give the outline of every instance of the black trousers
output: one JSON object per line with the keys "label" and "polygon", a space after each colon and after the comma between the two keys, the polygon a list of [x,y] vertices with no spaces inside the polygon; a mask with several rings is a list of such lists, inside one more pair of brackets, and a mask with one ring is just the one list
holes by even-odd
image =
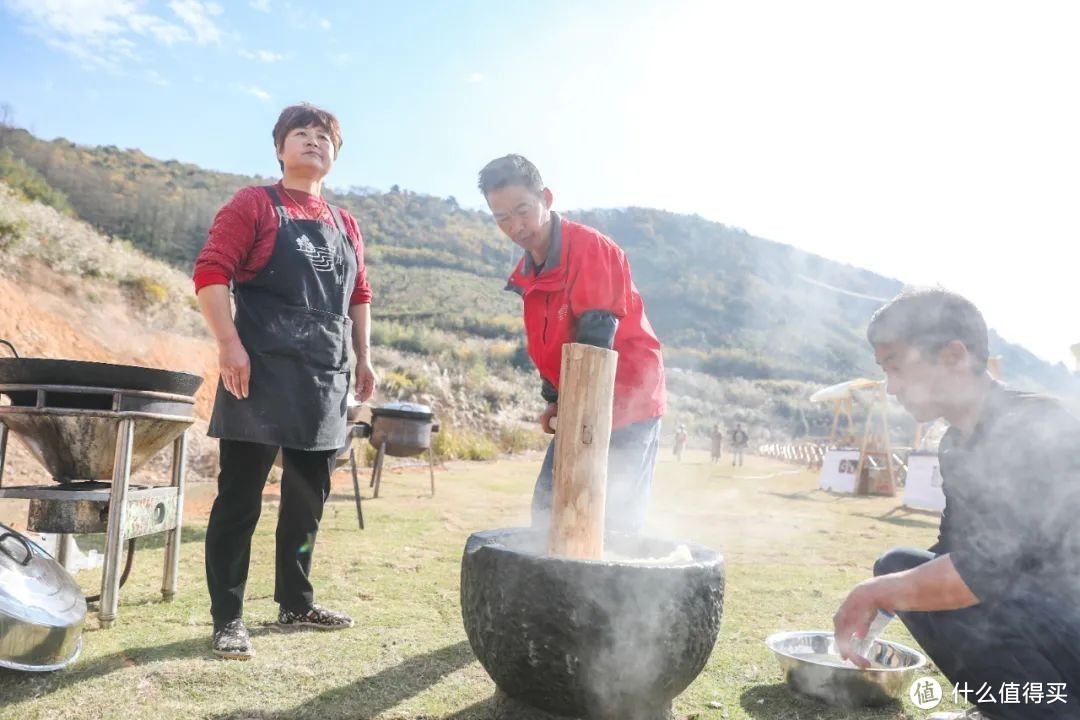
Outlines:
{"label": "black trousers", "polygon": [[[936,612],[902,612],[897,615],[933,662],[958,690],[969,690],[970,694],[957,697],[962,703],[975,705],[992,720],[1029,720],[1033,718],[1080,718],[1080,694],[1075,621],[1065,620],[1074,613],[1052,603],[1003,601],[996,603],[985,602],[965,609]],[[937,557],[930,551],[908,548],[896,548],[879,557],[874,566],[875,577],[914,568]],[[1060,694],[1057,690],[1064,690],[1065,703],[1059,699],[1049,702],[1050,696]],[[1013,701],[1008,695],[1018,693],[1018,701]]]}
{"label": "black trousers", "polygon": [[[221,440],[218,491],[210,516],[206,538],[206,569],[213,621],[216,629],[233,619],[241,617],[251,551],[251,539],[261,513],[263,488],[279,448],[251,442]],[[314,596],[309,577],[313,548],[326,499],[330,490],[330,478],[335,462],[336,451],[306,451],[282,449],[283,471],[276,540],[275,600],[286,610],[303,611],[311,606]]]}

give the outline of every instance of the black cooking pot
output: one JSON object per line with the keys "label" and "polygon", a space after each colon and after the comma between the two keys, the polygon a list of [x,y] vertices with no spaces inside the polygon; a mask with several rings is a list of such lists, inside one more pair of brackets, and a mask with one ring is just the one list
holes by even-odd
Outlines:
{"label": "black cooking pot", "polygon": [[438,431],[438,425],[434,423],[434,414],[429,406],[404,402],[392,402],[372,410],[370,442],[375,447],[385,446],[385,453],[395,457],[405,457],[419,454],[431,447],[431,435]]}
{"label": "black cooking pot", "polygon": [[123,365],[86,361],[16,357],[12,358],[0,358],[0,384],[61,385],[157,392],[193,396],[203,383],[203,377],[192,373],[129,365]]}

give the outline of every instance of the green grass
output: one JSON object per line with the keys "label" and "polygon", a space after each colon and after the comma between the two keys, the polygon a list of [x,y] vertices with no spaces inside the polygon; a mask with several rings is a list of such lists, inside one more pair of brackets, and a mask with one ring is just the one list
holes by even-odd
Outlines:
{"label": "green grass", "polygon": [[[54,674],[24,674],[0,671],[0,718],[18,720],[73,718],[233,718],[338,720],[408,718],[475,720],[491,717],[494,686],[473,657],[463,631],[458,602],[459,561],[464,541],[472,531],[524,523],[539,457],[533,459],[454,465],[438,473],[438,495],[428,498],[426,468],[385,472],[380,499],[364,502],[367,531],[358,531],[349,485],[342,483],[328,505],[316,550],[313,577],[320,603],[350,612],[358,621],[355,629],[338,633],[278,632],[273,627],[273,533],[277,502],[269,495],[255,538],[246,612],[258,654],[250,663],[217,661],[209,653],[210,626],[202,560],[206,507],[214,489],[206,484],[189,486],[179,594],[173,603],[160,602],[161,542],[150,542],[137,554],[131,580],[122,590],[119,620],[111,630],[100,630],[95,616],[88,617],[83,654],[73,666]],[[675,702],[676,718],[706,720],[759,719],[922,718],[926,715],[905,700],[877,710],[843,711],[791,695],[762,639],[776,630],[830,628],[832,613],[852,584],[866,577],[875,555],[896,544],[927,546],[937,534],[935,517],[896,511],[898,499],[838,497],[817,491],[815,476],[755,457],[742,469],[707,464],[704,453],[691,452],[680,466],[665,453],[659,465],[651,532],[692,539],[724,552],[727,563],[727,593],[720,638],[704,673]],[[894,622],[884,637],[910,645],[905,628]],[[79,580],[88,591],[97,583],[97,573],[82,573]]]}

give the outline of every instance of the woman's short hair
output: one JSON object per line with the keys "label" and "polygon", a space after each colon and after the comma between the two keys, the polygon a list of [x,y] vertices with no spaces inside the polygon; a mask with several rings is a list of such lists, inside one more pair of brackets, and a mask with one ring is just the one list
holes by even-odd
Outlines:
{"label": "woman's short hair", "polygon": [[[308,103],[302,103],[286,107],[280,114],[272,132],[276,151],[280,152],[283,150],[285,138],[293,129],[312,126],[320,127],[330,135],[335,151],[335,159],[339,152],[342,144],[340,124],[337,118],[330,112]],[[279,165],[283,171],[283,164],[279,159]]]}

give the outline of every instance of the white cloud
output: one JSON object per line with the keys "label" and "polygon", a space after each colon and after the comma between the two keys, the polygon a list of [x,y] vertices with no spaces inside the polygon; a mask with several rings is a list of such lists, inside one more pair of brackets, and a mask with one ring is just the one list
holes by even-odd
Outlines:
{"label": "white cloud", "polygon": [[199,44],[214,44],[220,41],[222,33],[212,18],[223,13],[223,8],[215,2],[200,2],[200,0],[170,0],[169,7],[191,30],[195,36],[195,41]]}
{"label": "white cloud", "polygon": [[151,69],[146,69],[143,74],[145,79],[154,84],[163,87],[167,86],[170,84],[168,80],[155,70]]}
{"label": "white cloud", "polygon": [[481,73],[475,72],[468,75],[467,82],[471,84],[475,84],[482,83],[485,79],[485,75]]}
{"label": "white cloud", "polygon": [[269,0],[249,0],[249,6],[258,11],[266,13],[270,12],[270,5]]}
{"label": "white cloud", "polygon": [[129,27],[129,18],[139,15],[135,3],[128,0],[92,0],[74,3],[63,0],[8,0],[7,6],[17,15],[25,18],[42,29],[47,29],[59,35],[75,38],[95,38],[121,34]]}
{"label": "white cloud", "polygon": [[223,8],[216,3],[197,0],[172,0],[168,5],[183,24],[178,24],[164,17],[144,11],[144,3],[139,0],[6,0],[6,6],[21,23],[24,31],[42,38],[48,45],[76,58],[88,67],[122,72],[132,63],[140,61],[136,41],[143,38],[165,46],[188,42],[206,44],[219,42],[222,34],[213,18],[222,14]]}
{"label": "white cloud", "polygon": [[322,18],[319,22],[320,27],[325,30],[330,30],[332,26],[331,22],[327,18]]}
{"label": "white cloud", "polygon": [[106,43],[95,40],[58,36],[44,37],[47,44],[72,56],[79,60],[87,67],[116,72],[120,71],[125,65],[138,62],[139,58],[135,51],[135,44],[127,38],[117,37]]}
{"label": "white cloud", "polygon": [[46,40],[49,46],[62,51],[74,57],[82,62],[84,66],[110,70],[118,70],[118,63],[116,59],[106,54],[99,53],[89,47],[84,43],[56,38],[51,38]]}
{"label": "white cloud", "polygon": [[246,93],[252,95],[260,100],[265,102],[269,100],[271,97],[270,93],[256,86],[246,86],[241,89]]}
{"label": "white cloud", "polygon": [[247,59],[254,60],[258,60],[265,63],[273,63],[283,60],[284,56],[280,54],[265,50],[258,50],[253,52],[245,50],[240,50],[239,55]]}
{"label": "white cloud", "polygon": [[137,14],[129,17],[129,24],[132,30],[139,34],[144,34],[148,33],[164,45],[170,46],[176,43],[190,41],[191,35],[182,27],[165,21],[155,16]]}

